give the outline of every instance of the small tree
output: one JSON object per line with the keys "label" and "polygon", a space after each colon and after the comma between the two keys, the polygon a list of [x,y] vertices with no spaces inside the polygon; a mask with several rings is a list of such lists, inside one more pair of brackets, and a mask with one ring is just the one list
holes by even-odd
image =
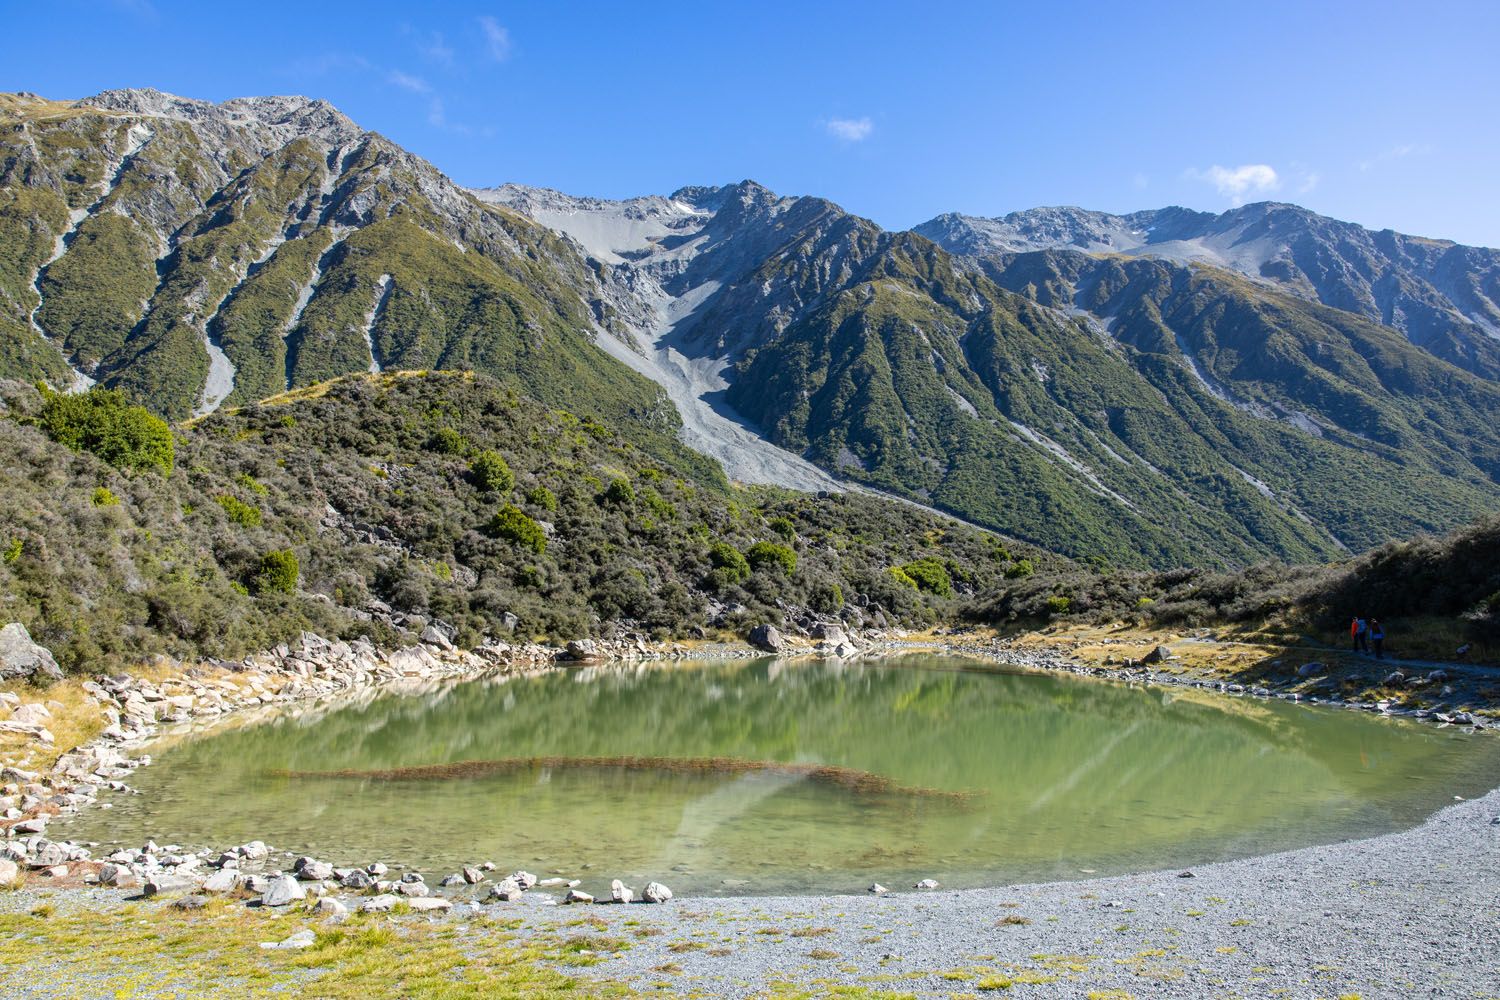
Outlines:
{"label": "small tree", "polygon": [[496,512],[487,526],[488,533],[495,537],[510,541],[530,549],[539,554],[545,552],[546,542],[545,533],[539,523],[513,504],[507,504]]}
{"label": "small tree", "polygon": [[86,451],[119,468],[144,471],[154,469],[169,475],[174,463],[174,445],[170,427],[143,407],[131,404],[122,391],[95,389],[87,393],[75,395],[48,393],[37,423],[50,437],[74,451]]}
{"label": "small tree", "polygon": [[944,565],[934,558],[923,558],[903,565],[901,569],[919,590],[943,597],[950,597],[953,593],[951,577]]}
{"label": "small tree", "polygon": [[498,492],[508,492],[514,487],[514,474],[503,456],[493,450],[487,450],[480,453],[471,463],[470,473],[478,487],[483,490]]}
{"label": "small tree", "polygon": [[635,499],[635,492],[630,482],[622,477],[616,477],[605,490],[603,494],[604,499],[612,503],[629,503]]}
{"label": "small tree", "polygon": [[460,455],[468,450],[469,444],[466,438],[459,432],[449,427],[444,427],[435,433],[430,442],[430,448],[437,453],[449,455]]}
{"label": "small tree", "polygon": [[751,570],[746,557],[728,543],[720,541],[713,544],[710,548],[709,557],[714,569],[712,576],[717,589],[721,589],[725,586],[741,583],[749,577]]}
{"label": "small tree", "polygon": [[296,589],[300,574],[300,565],[295,553],[290,549],[271,550],[262,556],[252,582],[256,594],[277,593],[293,593]]}
{"label": "small tree", "polygon": [[797,566],[797,557],[795,552],[786,546],[764,541],[755,543],[743,553],[750,566],[757,570],[767,566],[778,566],[788,575],[794,574]]}

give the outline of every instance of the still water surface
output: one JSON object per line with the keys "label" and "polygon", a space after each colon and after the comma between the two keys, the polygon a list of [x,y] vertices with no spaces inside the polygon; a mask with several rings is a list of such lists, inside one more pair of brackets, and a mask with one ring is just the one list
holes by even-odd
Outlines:
{"label": "still water surface", "polygon": [[[320,715],[195,737],[163,751],[134,781],[142,793],[71,821],[55,833],[138,845],[148,838],[221,847],[254,839],[347,865],[381,859],[437,876],[478,860],[604,882],[617,875],[638,885],[652,876],[688,893],[852,891],[876,880],[894,886],[931,876],[950,886],[1041,880],[1195,864],[1381,832],[1413,824],[1457,795],[1477,795],[1500,782],[1500,739],[1342,711],[1006,670],[956,657],[921,655],[854,664],[831,661],[735,661],[646,668],[590,668],[521,679],[469,682],[427,696],[387,697]],[[444,770],[433,765],[495,761],[483,766]]]}

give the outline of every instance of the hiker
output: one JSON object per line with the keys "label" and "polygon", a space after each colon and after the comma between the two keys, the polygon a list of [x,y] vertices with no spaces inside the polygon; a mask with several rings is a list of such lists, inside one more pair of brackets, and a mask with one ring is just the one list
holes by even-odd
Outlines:
{"label": "hiker", "polygon": [[1364,618],[1356,617],[1352,620],[1350,629],[1354,652],[1368,652],[1368,625]]}
{"label": "hiker", "polygon": [[1375,658],[1379,660],[1383,658],[1382,650],[1384,637],[1384,629],[1382,624],[1377,620],[1371,619],[1368,627],[1369,637],[1372,644]]}

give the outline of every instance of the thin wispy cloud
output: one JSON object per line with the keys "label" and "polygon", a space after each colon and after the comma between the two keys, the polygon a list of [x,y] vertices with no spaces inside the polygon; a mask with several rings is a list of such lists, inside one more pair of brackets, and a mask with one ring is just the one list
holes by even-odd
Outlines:
{"label": "thin wispy cloud", "polygon": [[480,16],[478,20],[490,58],[498,62],[505,61],[511,55],[512,43],[508,30],[497,22],[495,18],[488,16]]}
{"label": "thin wispy cloud", "polygon": [[1216,164],[1205,170],[1190,168],[1186,173],[1187,178],[1212,184],[1220,195],[1229,200],[1232,205],[1237,207],[1244,204],[1249,197],[1269,194],[1281,188],[1281,179],[1274,168],[1266,164],[1248,164],[1232,167],[1226,167]]}
{"label": "thin wispy cloud", "polygon": [[387,77],[389,82],[401,88],[417,94],[427,95],[433,92],[431,85],[423,78],[398,70],[392,70]]}
{"label": "thin wispy cloud", "polygon": [[829,134],[842,141],[851,143],[860,142],[869,137],[873,130],[873,124],[870,118],[865,117],[854,119],[834,118],[827,121],[825,127]]}
{"label": "thin wispy cloud", "polygon": [[1393,146],[1360,162],[1359,167],[1360,172],[1367,172],[1386,162],[1405,158],[1412,155],[1423,155],[1431,152],[1431,146],[1409,143]]}
{"label": "thin wispy cloud", "polygon": [[345,52],[326,52],[320,54],[299,58],[282,68],[280,72],[296,76],[303,75],[320,76],[335,72],[347,73],[372,70],[372,64],[365,57]]}
{"label": "thin wispy cloud", "polygon": [[435,31],[427,34],[413,32],[416,38],[415,45],[418,51],[426,60],[447,68],[453,68],[456,62],[455,52],[453,48],[447,44],[444,35],[440,32]]}

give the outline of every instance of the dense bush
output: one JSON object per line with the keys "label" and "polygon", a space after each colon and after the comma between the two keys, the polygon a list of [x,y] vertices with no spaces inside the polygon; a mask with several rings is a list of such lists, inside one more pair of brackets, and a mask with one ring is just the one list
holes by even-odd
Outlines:
{"label": "dense bush", "polygon": [[73,395],[47,393],[37,423],[50,437],[74,451],[86,451],[119,468],[134,470],[154,470],[170,474],[174,461],[174,444],[169,426],[142,407],[131,404],[122,392],[95,388],[86,393]]}
{"label": "dense bush", "polygon": [[255,527],[260,525],[262,521],[262,514],[259,508],[245,503],[232,495],[228,494],[219,494],[213,498],[223,509],[226,515],[231,522],[242,527]]}
{"label": "dense bush", "polygon": [[497,451],[485,450],[475,457],[470,467],[470,473],[478,487],[483,490],[495,492],[508,492],[513,488],[515,480],[512,470],[504,458]]}
{"label": "dense bush", "polygon": [[539,523],[513,504],[507,504],[495,513],[488,526],[489,533],[494,537],[510,541],[540,554],[545,551],[546,543],[545,533]]}
{"label": "dense bush", "polygon": [[789,547],[769,542],[762,541],[755,543],[745,550],[744,556],[749,565],[756,570],[768,567],[778,567],[788,576],[795,574],[797,567],[797,554]]}
{"label": "dense bush", "polygon": [[953,596],[952,580],[945,566],[939,561],[930,557],[907,563],[900,568],[903,574],[912,581],[917,589],[943,597]]}
{"label": "dense bush", "polygon": [[616,477],[605,490],[603,494],[603,499],[611,503],[622,504],[634,501],[635,493],[631,483],[623,477]]}
{"label": "dense bush", "polygon": [[287,548],[265,553],[260,559],[256,573],[253,579],[254,589],[257,593],[293,593],[296,589],[300,574],[299,562],[295,553]]}
{"label": "dense bush", "polygon": [[462,434],[450,427],[442,427],[433,434],[430,444],[431,449],[440,454],[457,456],[463,454],[469,449],[469,442]]}
{"label": "dense bush", "polygon": [[716,589],[722,589],[726,586],[743,582],[750,576],[751,569],[746,557],[730,544],[720,541],[710,546],[709,557],[714,570],[713,575]]}

